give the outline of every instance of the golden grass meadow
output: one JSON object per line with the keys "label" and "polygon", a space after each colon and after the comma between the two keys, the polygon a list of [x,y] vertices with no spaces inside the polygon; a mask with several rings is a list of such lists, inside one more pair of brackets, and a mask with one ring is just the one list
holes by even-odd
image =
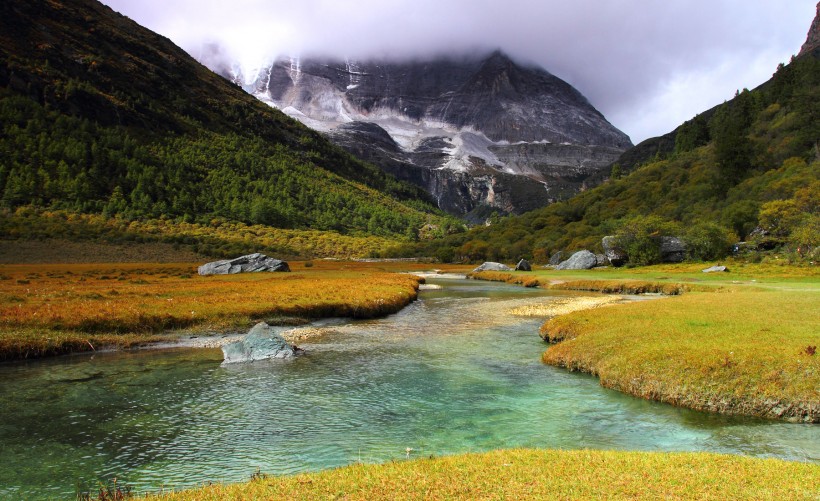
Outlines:
{"label": "golden grass meadow", "polygon": [[[549,317],[540,332],[552,344],[543,354],[543,362],[593,374],[606,386],[640,397],[705,411],[745,414],[816,423],[820,414],[820,357],[816,353],[820,281],[815,270],[778,266],[734,265],[731,273],[700,275],[698,265],[668,266],[582,272],[483,273],[473,278],[563,290],[593,291],[623,295],[646,293],[662,295],[659,299],[633,302],[589,301],[591,308],[578,310],[571,302],[535,312]],[[419,263],[370,263],[320,260],[291,263],[292,273],[199,277],[193,264],[139,264],[3,265],[0,269],[0,352],[5,360],[113,347],[121,348],[172,339],[185,332],[243,330],[260,320],[283,323],[325,316],[370,317],[395,312],[416,298],[420,278],[395,271],[428,271],[431,265]],[[228,499],[623,499],[650,498],[687,499],[818,499],[820,465],[705,453],[662,453],[611,451],[499,450],[486,453],[415,459],[375,465],[354,464],[341,468],[280,478],[258,474],[248,483],[207,485],[197,489],[147,495],[146,499],[193,500]],[[447,266],[444,271],[468,272],[470,266]]]}
{"label": "golden grass meadow", "polygon": [[195,328],[200,331],[245,330],[258,321],[279,322],[284,317],[316,318],[321,317],[369,318],[398,311],[416,298],[419,279],[412,275],[387,272],[385,267],[353,262],[318,261],[292,263],[292,273],[243,274],[220,276],[198,276],[195,264],[88,264],[0,265],[0,359],[19,359],[112,347],[124,348],[174,338],[174,331]]}
{"label": "golden grass meadow", "polygon": [[146,500],[180,501],[239,500],[314,500],[337,499],[351,500],[468,499],[478,500],[521,499],[770,499],[817,499],[820,476],[820,466],[779,460],[704,453],[665,453],[575,450],[567,451],[518,449],[386,463],[377,465],[353,464],[345,467],[319,472],[280,477],[257,476],[250,482],[238,484],[215,484],[196,489],[145,496]]}

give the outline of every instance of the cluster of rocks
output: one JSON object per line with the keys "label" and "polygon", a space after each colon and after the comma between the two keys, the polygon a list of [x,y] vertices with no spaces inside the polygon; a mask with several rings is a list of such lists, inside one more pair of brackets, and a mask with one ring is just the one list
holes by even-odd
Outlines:
{"label": "cluster of rocks", "polygon": [[531,264],[526,260],[521,258],[514,269],[502,263],[494,262],[485,262],[473,270],[473,273],[476,273],[486,271],[498,271],[502,272],[513,271],[532,271]]}
{"label": "cluster of rocks", "polygon": [[[627,253],[619,244],[616,236],[605,236],[602,240],[603,254],[595,254],[586,249],[574,253],[568,259],[563,260],[563,252],[556,252],[551,258],[549,264],[560,270],[590,269],[595,267],[611,265],[620,266],[625,265],[629,258]],[[659,245],[662,263],[676,263],[684,261],[687,249],[684,241],[678,237],[664,236],[659,238]]]}
{"label": "cluster of rocks", "polygon": [[207,263],[198,267],[198,275],[231,274],[253,272],[289,272],[290,270],[288,263],[284,261],[272,258],[260,253],[255,253],[228,260],[223,260]]}

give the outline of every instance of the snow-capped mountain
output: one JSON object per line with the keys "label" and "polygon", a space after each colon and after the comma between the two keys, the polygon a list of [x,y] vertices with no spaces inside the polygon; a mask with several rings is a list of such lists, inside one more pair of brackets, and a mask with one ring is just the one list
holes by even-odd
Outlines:
{"label": "snow-capped mountain", "polygon": [[611,163],[632,144],[627,136],[609,123],[576,89],[543,69],[519,65],[498,50],[488,55],[399,62],[281,58],[250,75],[221,71],[258,98],[315,129],[326,133],[332,141],[400,178],[414,182],[432,192],[443,209],[462,216],[487,205],[511,213],[524,212],[578,192],[587,176]]}

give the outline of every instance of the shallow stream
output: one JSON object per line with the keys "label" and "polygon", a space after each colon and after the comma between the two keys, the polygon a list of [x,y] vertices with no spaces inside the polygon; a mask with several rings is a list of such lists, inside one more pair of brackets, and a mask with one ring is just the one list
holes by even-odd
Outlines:
{"label": "shallow stream", "polygon": [[427,280],[443,288],[423,291],[419,300],[398,314],[372,321],[327,323],[334,333],[301,343],[307,354],[290,361],[277,360],[223,366],[220,349],[169,349],[76,356],[0,365],[0,499],[72,499],[78,490],[115,477],[140,491],[194,486],[209,481],[243,481],[256,471],[278,474],[324,469],[357,461],[379,462],[412,457],[517,447],[687,451],[711,451],[820,462],[820,427],[706,414],[637,399],[601,387],[596,378],[542,365],[539,354],[546,348],[536,333],[542,319],[512,316],[509,309],[554,298],[545,291],[492,283],[440,278]]}

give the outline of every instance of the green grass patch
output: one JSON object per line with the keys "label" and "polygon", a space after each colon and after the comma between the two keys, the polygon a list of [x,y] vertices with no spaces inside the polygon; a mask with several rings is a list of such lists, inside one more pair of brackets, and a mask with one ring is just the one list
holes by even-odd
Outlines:
{"label": "green grass patch", "polygon": [[719,263],[728,266],[729,272],[705,273],[701,271],[717,263],[711,262],[694,262],[675,264],[668,264],[629,268],[624,267],[620,268],[610,267],[587,270],[539,270],[532,273],[546,284],[550,281],[591,280],[637,280],[657,282],[675,282],[708,286],[735,285],[749,285],[783,287],[799,287],[816,288],[820,282],[820,267],[803,267],[780,264],[747,263],[730,259]]}
{"label": "green grass patch", "polygon": [[149,496],[143,499],[186,501],[265,499],[336,499],[359,500],[384,499],[721,499],[816,499],[820,473],[820,465],[704,453],[663,453],[603,451],[501,450],[482,454],[471,454],[369,465],[356,464],[322,472],[282,477],[255,475],[250,482],[239,484],[216,484],[185,491]]}
{"label": "green grass patch", "polygon": [[655,282],[639,280],[569,280],[571,281],[551,284],[548,288],[558,290],[570,290],[598,292],[608,294],[646,294],[650,293],[654,294],[677,295],[692,290],[692,286],[684,284],[669,282]]}
{"label": "green grass patch", "polygon": [[519,273],[513,273],[490,271],[485,271],[481,272],[472,272],[467,274],[466,277],[471,279],[506,283],[518,285],[522,285],[526,287],[538,287],[542,285],[541,281],[531,274]]}
{"label": "green grass patch", "polygon": [[636,396],[700,410],[820,423],[820,358],[810,347],[820,344],[816,311],[820,294],[803,290],[777,290],[735,287],[711,292],[692,292],[680,297],[626,304],[612,308],[582,311],[548,320],[541,328],[542,337],[558,344],[549,348],[542,357],[546,363],[593,374],[600,378],[601,384]]}
{"label": "green grass patch", "polygon": [[466,274],[468,278],[474,279],[520,285],[527,287],[539,287],[558,290],[590,291],[611,294],[636,294],[657,293],[669,295],[677,295],[695,288],[691,285],[671,282],[630,279],[567,279],[551,278],[546,274],[496,272],[492,271],[479,272]]}
{"label": "green grass patch", "polygon": [[706,263],[688,263],[632,268],[610,268],[587,270],[539,270],[527,273],[486,272],[470,274],[471,278],[520,284],[537,281],[542,288],[624,294],[658,293],[671,296],[687,293],[684,297],[620,305],[610,308],[580,311],[552,318],[541,327],[540,334],[547,341],[558,344],[542,354],[543,362],[597,375],[604,386],[645,398],[700,410],[809,422],[820,422],[820,365],[817,305],[820,298],[820,273],[817,269],[782,265],[729,262],[729,273],[703,274]]}

